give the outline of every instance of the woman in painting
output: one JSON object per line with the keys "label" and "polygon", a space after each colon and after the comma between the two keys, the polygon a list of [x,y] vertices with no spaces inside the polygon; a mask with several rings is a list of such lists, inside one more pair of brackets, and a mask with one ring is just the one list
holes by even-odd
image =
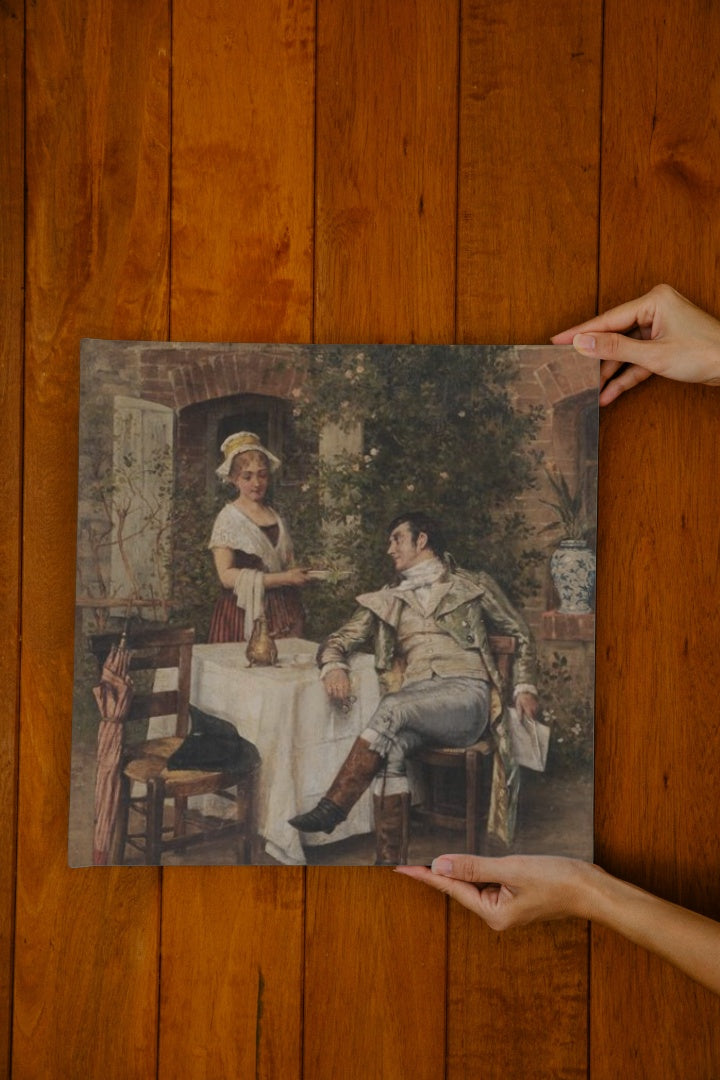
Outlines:
{"label": "woman in painting", "polygon": [[222,590],[214,608],[209,634],[209,642],[243,641],[250,638],[255,620],[263,615],[267,618],[268,630],[273,637],[302,637],[304,614],[298,590],[308,582],[307,572],[293,565],[292,543],[286,526],[279,514],[265,501],[271,474],[280,466],[280,460],[262,445],[257,435],[249,432],[239,432],[229,436],[220,447],[225,459],[216,471],[218,476],[235,489],[236,497],[222,509],[215,520],[209,544]]}

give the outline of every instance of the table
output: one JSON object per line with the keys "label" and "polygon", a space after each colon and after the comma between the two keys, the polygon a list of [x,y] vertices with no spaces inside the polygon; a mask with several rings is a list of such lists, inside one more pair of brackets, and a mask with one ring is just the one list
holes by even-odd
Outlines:
{"label": "table", "polygon": [[[249,668],[245,656],[246,643],[194,645],[190,701],[204,711],[233,723],[239,733],[257,747],[262,759],[258,803],[258,828],[268,854],[285,864],[303,865],[306,861],[298,831],[288,824],[288,818],[311,808],[325,793],[357,735],[361,734],[379,701],[379,687],[372,655],[356,653],[351,660],[350,673],[354,703],[348,712],[329,702],[315,663],[317,644],[300,639],[277,639],[278,666]],[[314,845],[330,843],[373,830],[371,798],[366,791],[347,818],[330,836],[320,833],[305,835],[305,843]],[[149,738],[174,733],[174,718],[161,717],[150,722]],[[197,800],[205,813],[227,813],[227,804],[213,796]],[[167,672],[158,671],[156,689],[169,689]]]}

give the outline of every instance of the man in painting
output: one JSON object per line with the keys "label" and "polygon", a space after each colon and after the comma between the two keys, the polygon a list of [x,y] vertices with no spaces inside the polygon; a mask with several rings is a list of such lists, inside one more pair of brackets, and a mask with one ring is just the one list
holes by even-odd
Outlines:
{"label": "man in painting", "polygon": [[349,659],[352,653],[372,641],[379,675],[386,689],[394,672],[400,674],[400,688],[385,694],[364,731],[360,734],[331,786],[316,807],[291,819],[290,824],[304,832],[333,832],[374,779],[374,809],[377,840],[377,865],[395,865],[403,860],[403,825],[410,803],[405,759],[413,750],[428,744],[465,747],[477,741],[489,725],[498,725],[502,711],[501,700],[504,690],[488,641],[489,628],[516,638],[513,695],[517,710],[534,718],[537,712],[537,692],[535,688],[535,650],[526,624],[489,575],[454,569],[444,556],[445,544],[440,526],[423,512],[399,515],[390,525],[388,553],[400,578],[399,584],[357,597],[358,607],[351,619],[320,646],[318,660],[327,695],[340,705],[350,699]]}

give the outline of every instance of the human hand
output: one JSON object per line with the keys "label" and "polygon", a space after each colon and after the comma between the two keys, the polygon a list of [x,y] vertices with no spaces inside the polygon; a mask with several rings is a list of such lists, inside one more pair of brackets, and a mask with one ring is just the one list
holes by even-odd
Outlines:
{"label": "human hand", "polygon": [[341,668],[335,668],[322,678],[327,693],[331,700],[337,701],[342,704],[348,703],[351,696],[351,684],[347,671]]}
{"label": "human hand", "polygon": [[515,701],[515,705],[519,713],[526,716],[532,720],[536,720],[539,709],[538,699],[534,694],[526,692],[521,692],[516,695]]}
{"label": "human hand", "polygon": [[310,581],[307,570],[299,567],[293,567],[286,571],[285,574],[286,583],[288,586],[303,587]]}
{"label": "human hand", "polygon": [[450,853],[436,858],[430,868],[418,866],[397,866],[398,873],[415,878],[448,895],[479,916],[493,929],[498,931],[535,922],[574,916],[589,918],[589,898],[594,877],[605,873],[590,864],[569,858],[545,856],[513,856],[490,858]]}
{"label": "human hand", "polygon": [[583,355],[600,359],[601,405],[609,404],[627,390],[655,374],[679,381],[720,385],[720,322],[698,308],[668,285],[658,285],[640,298],[632,300],[554,336],[551,340],[556,344],[572,344]]}
{"label": "human hand", "polygon": [[498,931],[535,922],[574,916],[595,921],[616,931],[635,943],[656,953],[715,993],[720,995],[720,923],[654,896],[635,886],[612,876],[595,865],[568,858],[544,856],[512,856],[501,858],[485,858],[451,853],[435,859],[431,868],[416,866],[397,866],[396,872],[424,882],[454,898]]}

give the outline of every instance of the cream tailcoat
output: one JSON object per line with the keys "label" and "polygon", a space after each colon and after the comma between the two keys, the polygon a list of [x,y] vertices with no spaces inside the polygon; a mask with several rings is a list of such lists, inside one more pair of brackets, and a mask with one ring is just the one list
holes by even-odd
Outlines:
{"label": "cream tailcoat", "polygon": [[[433,615],[439,630],[449,634],[463,649],[479,651],[492,681],[490,722],[496,745],[492,794],[488,830],[506,843],[511,841],[514,830],[519,782],[519,769],[512,756],[508,731],[503,716],[504,705],[519,691],[536,692],[536,652],[529,628],[490,576],[482,572],[473,574],[463,570],[447,570],[445,580],[448,586]],[[358,608],[348,622],[326,639],[318,651],[318,664],[346,664],[350,655],[370,642],[374,643],[375,665],[385,691],[398,688],[394,674],[402,669],[402,657],[398,653],[397,629],[404,604],[403,589],[386,587],[378,591],[357,596]],[[514,637],[516,644],[511,688],[504,686],[488,641],[490,631]]]}

